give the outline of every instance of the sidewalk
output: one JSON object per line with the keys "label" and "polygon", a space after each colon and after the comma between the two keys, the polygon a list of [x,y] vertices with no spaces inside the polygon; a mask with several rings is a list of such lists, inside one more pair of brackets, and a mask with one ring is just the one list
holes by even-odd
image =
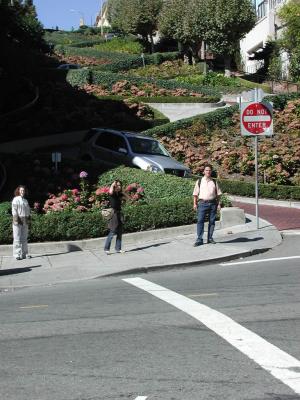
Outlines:
{"label": "sidewalk", "polygon": [[[248,256],[274,247],[281,243],[282,237],[275,227],[266,221],[260,219],[260,229],[256,230],[255,220],[252,215],[247,215],[248,221],[245,225],[238,225],[224,229],[216,229],[214,237],[217,242],[215,245],[209,244],[194,248],[195,232],[196,226],[192,225],[124,235],[123,244],[126,253],[106,255],[103,248],[105,238],[83,241],[79,242],[38,243],[30,246],[30,250],[33,257],[28,260],[15,261],[10,255],[0,255],[0,291],[30,286],[46,286],[117,275],[136,274],[156,270],[187,267],[195,265],[224,261]],[[0,246],[7,250],[11,250],[11,246]]]}

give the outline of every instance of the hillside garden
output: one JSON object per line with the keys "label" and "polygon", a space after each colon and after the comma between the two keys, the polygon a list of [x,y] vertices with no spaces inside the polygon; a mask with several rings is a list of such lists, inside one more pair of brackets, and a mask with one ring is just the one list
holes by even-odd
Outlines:
{"label": "hillside garden", "polygon": [[[253,87],[253,83],[237,77],[228,77],[216,72],[204,73],[202,64],[187,65],[179,52],[146,53],[144,44],[130,35],[106,41],[95,31],[84,30],[79,32],[47,32],[46,38],[51,50],[34,74],[25,75],[31,89],[31,95],[38,87],[38,101],[28,110],[14,113],[12,101],[7,116],[0,118],[1,142],[30,137],[34,137],[99,126],[138,131],[159,139],[166,147],[172,156],[191,168],[195,176],[201,175],[205,162],[212,163],[218,174],[219,181],[224,192],[253,196],[254,192],[253,178],[254,166],[252,140],[240,137],[238,108],[235,106],[172,123],[148,106],[147,102],[218,102],[223,93],[237,93]],[[81,239],[106,235],[106,226],[99,211],[107,203],[107,188],[113,179],[121,178],[133,198],[125,207],[127,232],[191,223],[196,220],[191,205],[191,194],[195,179],[186,179],[123,168],[103,173],[99,165],[66,162],[57,174],[40,154],[29,154],[16,159],[2,159],[8,165],[20,166],[18,176],[10,172],[9,186],[1,200],[9,200],[9,191],[21,180],[31,188],[30,201],[34,211],[30,241]],[[260,192],[262,197],[300,199],[300,118],[300,99],[297,95],[272,97],[275,109],[274,138],[259,139],[260,163]],[[4,202],[0,204],[0,243],[9,243],[11,239],[10,203]],[[75,63],[85,67],[77,70],[63,71],[55,69],[61,63]],[[223,205],[229,204],[224,195]],[[87,171],[88,175],[80,174]]]}

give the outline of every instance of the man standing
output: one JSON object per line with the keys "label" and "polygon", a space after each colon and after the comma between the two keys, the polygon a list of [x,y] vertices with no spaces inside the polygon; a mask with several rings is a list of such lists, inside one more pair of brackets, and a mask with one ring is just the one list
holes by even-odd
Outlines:
{"label": "man standing", "polygon": [[207,243],[215,244],[216,243],[213,239],[213,235],[217,210],[220,206],[219,205],[219,198],[222,193],[216,181],[211,178],[212,172],[212,166],[208,164],[204,166],[204,176],[196,182],[193,193],[194,201],[194,210],[198,210],[197,233],[197,238],[194,247],[202,245],[203,243],[204,223],[206,214],[208,214],[209,221],[208,230],[208,236]]}

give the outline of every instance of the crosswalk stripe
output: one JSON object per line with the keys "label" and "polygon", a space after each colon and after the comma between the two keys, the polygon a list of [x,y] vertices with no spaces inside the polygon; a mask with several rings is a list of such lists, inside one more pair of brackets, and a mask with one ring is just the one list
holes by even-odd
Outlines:
{"label": "crosswalk stripe", "polygon": [[251,331],[243,327],[227,316],[211,308],[186,297],[173,291],[144,279],[138,278],[127,278],[122,280],[128,283],[151,294],[156,297],[170,304],[198,320],[244,354],[254,361],[286,385],[290,387],[295,393],[300,394],[300,361]]}

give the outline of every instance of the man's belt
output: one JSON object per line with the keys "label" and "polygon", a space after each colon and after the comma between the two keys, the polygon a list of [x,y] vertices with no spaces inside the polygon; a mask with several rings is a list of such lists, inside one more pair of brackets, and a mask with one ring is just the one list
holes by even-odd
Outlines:
{"label": "man's belt", "polygon": [[208,200],[199,199],[199,202],[202,203],[216,203],[216,199]]}

